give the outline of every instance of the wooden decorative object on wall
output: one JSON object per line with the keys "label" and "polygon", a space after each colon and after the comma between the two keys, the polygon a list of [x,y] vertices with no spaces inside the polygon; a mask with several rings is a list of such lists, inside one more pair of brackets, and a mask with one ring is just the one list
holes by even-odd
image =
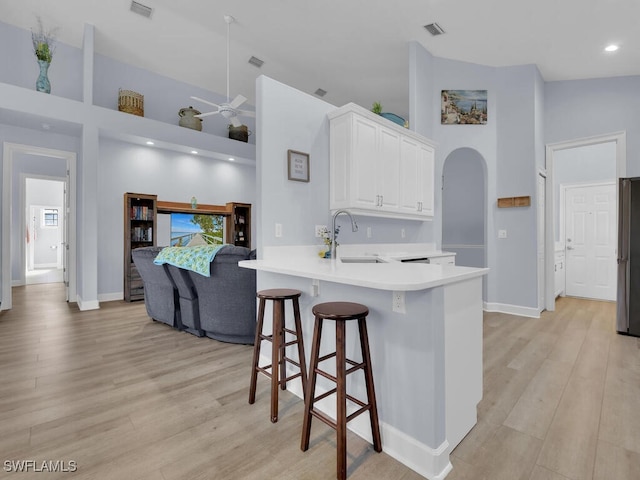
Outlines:
{"label": "wooden decorative object on wall", "polygon": [[498,208],[524,207],[527,207],[531,205],[531,200],[530,196],[520,196],[516,197],[506,197],[498,198],[497,203]]}

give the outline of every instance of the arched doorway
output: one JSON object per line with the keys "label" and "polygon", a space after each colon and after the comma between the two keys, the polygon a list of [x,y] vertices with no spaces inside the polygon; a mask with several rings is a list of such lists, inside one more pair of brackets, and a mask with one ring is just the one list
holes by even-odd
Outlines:
{"label": "arched doorway", "polygon": [[[444,162],[443,171],[442,212],[442,250],[456,252],[456,265],[475,267],[487,267],[487,173],[486,162],[480,153],[470,148],[459,148],[450,153]],[[486,282],[483,291],[484,300],[486,301]]]}

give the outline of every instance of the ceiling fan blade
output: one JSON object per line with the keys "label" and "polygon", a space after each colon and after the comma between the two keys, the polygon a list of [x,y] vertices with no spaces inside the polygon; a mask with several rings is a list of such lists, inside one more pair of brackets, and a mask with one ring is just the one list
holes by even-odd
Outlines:
{"label": "ceiling fan blade", "polygon": [[217,114],[221,113],[218,111],[211,111],[213,112],[208,112],[195,115],[194,116],[194,117],[199,118],[201,118]]}
{"label": "ceiling fan blade", "polygon": [[215,107],[219,109],[220,107],[219,105],[208,101],[201,98],[195,96],[191,96],[190,98],[201,102]]}
{"label": "ceiling fan blade", "polygon": [[236,116],[234,116],[229,119],[231,123],[234,127],[238,127],[242,125],[242,121],[241,123]]}
{"label": "ceiling fan blade", "polygon": [[236,108],[238,107],[247,100],[245,96],[238,94],[228,105],[235,109]]}
{"label": "ceiling fan blade", "polygon": [[238,110],[236,111],[237,115],[255,118],[257,112],[245,110]]}

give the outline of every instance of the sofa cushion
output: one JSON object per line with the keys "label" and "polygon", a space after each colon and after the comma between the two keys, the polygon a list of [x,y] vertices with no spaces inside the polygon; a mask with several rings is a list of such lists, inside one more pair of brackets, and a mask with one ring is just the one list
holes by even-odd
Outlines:
{"label": "sofa cushion", "polygon": [[177,328],[181,328],[179,310],[177,304],[177,290],[172,280],[167,271],[166,266],[154,264],[154,260],[158,254],[164,247],[151,246],[139,248],[132,250],[132,258],[137,269],[143,281],[145,294],[144,299],[147,312],[149,316],[155,320],[168,324]]}

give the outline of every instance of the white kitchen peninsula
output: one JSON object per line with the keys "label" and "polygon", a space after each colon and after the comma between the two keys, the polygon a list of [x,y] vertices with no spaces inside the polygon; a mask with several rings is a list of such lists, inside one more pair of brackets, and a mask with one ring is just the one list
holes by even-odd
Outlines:
{"label": "white kitchen peninsula", "polygon": [[[477,403],[482,399],[482,278],[489,270],[451,265],[404,263],[402,259],[447,256],[446,252],[422,251],[404,244],[395,248],[345,248],[341,256],[348,251],[350,263],[318,258],[318,246],[265,247],[262,259],[240,262],[240,267],[258,270],[258,288],[297,288],[303,292],[300,302],[305,343],[310,346],[313,327],[312,306],[318,303],[330,301],[351,301],[368,305],[370,312],[367,322],[384,451],[429,479],[443,479],[451,469],[448,455],[477,422]],[[370,429],[365,415],[348,423],[351,429],[370,441]],[[357,397],[365,398],[364,379],[356,375],[348,378],[348,390]],[[359,359],[356,330],[347,330],[347,357]],[[317,406],[335,416],[335,399],[330,398]],[[328,328],[322,350],[329,351],[334,347],[333,331]],[[301,397],[300,383],[295,381],[288,385],[290,390]],[[331,384],[318,382],[318,390],[328,390]]]}

